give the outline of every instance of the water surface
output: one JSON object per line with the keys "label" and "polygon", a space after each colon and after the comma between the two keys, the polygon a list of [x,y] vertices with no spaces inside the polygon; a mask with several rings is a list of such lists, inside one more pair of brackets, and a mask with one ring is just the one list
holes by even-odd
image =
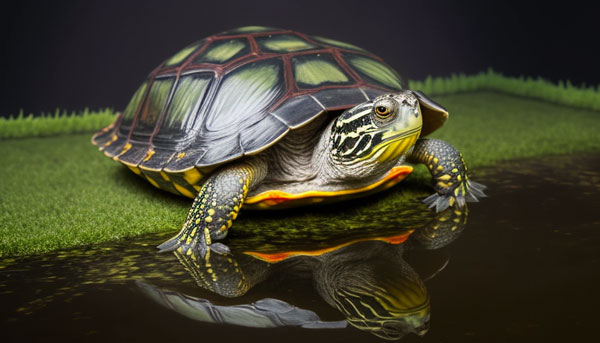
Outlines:
{"label": "water surface", "polygon": [[[294,257],[275,264],[259,261],[245,254],[258,246],[257,240],[248,240],[242,229],[226,241],[233,251],[232,260],[247,273],[248,289],[244,295],[230,298],[217,295],[208,289],[223,291],[222,285],[226,272],[218,275],[217,281],[198,282],[199,274],[194,279],[192,263],[186,268],[173,254],[157,254],[154,246],[168,237],[162,235],[33,257],[0,260],[0,300],[2,304],[2,330],[5,341],[24,341],[79,340],[94,341],[239,340],[264,342],[284,339],[289,342],[324,341],[383,341],[375,335],[346,324],[347,315],[325,300],[323,286],[330,269],[369,270],[408,307],[427,302],[427,310],[419,309],[423,322],[412,321],[423,337],[408,333],[402,341],[570,341],[595,337],[600,299],[596,290],[599,281],[600,259],[600,156],[570,156],[511,162],[480,175],[477,180],[487,185],[489,198],[470,206],[467,223],[454,241],[442,247],[424,247],[412,241],[420,228],[427,228],[434,216],[418,206],[400,216],[387,213],[369,214],[369,228],[381,225],[381,234],[357,235],[354,240],[363,240],[318,257]],[[306,328],[291,326],[266,329],[202,322],[154,299],[148,292],[153,289],[192,300],[202,299],[221,309],[253,303],[266,298],[274,298],[315,315],[329,328]],[[405,243],[393,244],[373,239],[408,234]],[[268,252],[287,250],[284,245],[264,244],[261,249]],[[294,250],[301,251],[312,247],[301,234],[303,242]],[[335,258],[339,258],[335,268],[326,267]],[[333,246],[349,242],[337,237]],[[327,248],[322,238],[314,247]],[[224,267],[215,262],[213,273]],[[336,207],[341,215],[345,207]]]}

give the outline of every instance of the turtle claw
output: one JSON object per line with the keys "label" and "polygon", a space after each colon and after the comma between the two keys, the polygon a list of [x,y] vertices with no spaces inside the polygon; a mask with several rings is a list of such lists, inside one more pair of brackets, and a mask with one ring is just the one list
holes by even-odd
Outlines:
{"label": "turtle claw", "polygon": [[185,255],[189,255],[193,254],[204,258],[208,249],[208,247],[204,239],[193,239],[188,243],[187,236],[180,234],[159,245],[156,247],[159,249],[159,253],[170,252],[176,251],[181,254]]}
{"label": "turtle claw", "polygon": [[484,193],[484,190],[488,187],[484,185],[476,182],[470,181],[468,181],[469,190],[465,196],[468,202],[478,202],[480,198],[483,198],[488,196]]}
{"label": "turtle claw", "polygon": [[178,236],[176,236],[164,242],[155,248],[159,249],[159,253],[171,252],[172,251],[176,250],[178,247]]}
{"label": "turtle claw", "polygon": [[226,245],[222,243],[218,242],[214,243],[213,243],[209,246],[210,250],[218,254],[222,255],[226,255],[230,253],[231,252],[230,248]]}
{"label": "turtle claw", "polygon": [[450,205],[451,200],[449,199],[453,196],[449,195],[441,195],[437,193],[434,193],[423,200],[423,204],[424,203],[431,209],[435,209],[436,212],[441,212],[448,208]]}
{"label": "turtle claw", "polygon": [[422,200],[429,208],[434,209],[438,213],[443,211],[452,206],[457,206],[461,208],[465,206],[467,202],[479,202],[479,199],[488,196],[483,192],[487,188],[485,185],[471,181],[467,181],[467,191],[463,194],[459,193],[458,197],[451,194],[443,194],[435,193]]}

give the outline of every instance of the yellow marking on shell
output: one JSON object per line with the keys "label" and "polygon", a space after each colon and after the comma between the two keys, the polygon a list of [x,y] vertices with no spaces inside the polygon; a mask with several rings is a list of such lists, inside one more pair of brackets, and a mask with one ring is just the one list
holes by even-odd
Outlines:
{"label": "yellow marking on shell", "polygon": [[193,45],[185,48],[178,52],[169,59],[165,64],[165,66],[170,66],[178,63],[182,61],[190,55],[198,46],[198,43]]}
{"label": "yellow marking on shell", "polygon": [[208,214],[211,216],[215,214],[215,210],[211,208],[211,209],[208,210]]}
{"label": "yellow marking on shell", "polygon": [[147,175],[145,175],[145,178],[155,187],[160,189],[161,188],[157,182],[153,179]]}
{"label": "yellow marking on shell", "polygon": [[177,160],[179,160],[183,158],[183,156],[184,158],[186,154],[185,152],[181,152],[177,154],[176,159]]}
{"label": "yellow marking on shell", "polygon": [[451,179],[451,176],[447,174],[442,176],[441,176],[437,178],[438,180],[447,181]]}
{"label": "yellow marking on shell", "polygon": [[211,216],[208,216],[205,218],[205,222],[210,223],[214,220],[213,219]]}
{"label": "yellow marking on shell", "polygon": [[132,145],[131,143],[126,143],[123,148],[121,152],[113,158],[116,160],[118,160],[118,157],[124,154],[129,150],[131,149]]}
{"label": "yellow marking on shell", "polygon": [[291,52],[305,50],[314,48],[315,46],[298,38],[299,37],[285,35],[287,36],[275,36],[269,39],[262,42],[262,45],[271,50],[279,52]]}
{"label": "yellow marking on shell", "polygon": [[204,60],[214,61],[219,62],[223,62],[228,60],[235,55],[245,47],[244,43],[237,40],[231,40],[229,41],[222,41],[211,45],[210,49],[205,52],[202,56]]}
{"label": "yellow marking on shell", "polygon": [[137,167],[132,166],[128,165],[126,165],[128,168],[136,174],[139,175],[141,175],[141,170]]}
{"label": "yellow marking on shell", "polygon": [[170,182],[170,178],[169,177],[164,171],[160,171],[160,174],[163,179],[168,182]]}
{"label": "yellow marking on shell", "polygon": [[403,89],[401,82],[395,71],[383,64],[373,59],[367,57],[361,56],[356,56],[348,59],[350,63],[353,66],[363,73],[376,80],[390,87],[397,89]]}
{"label": "yellow marking on shell", "polygon": [[113,134],[110,140],[103,145],[106,147],[107,147],[111,145],[112,143],[118,139],[118,136],[115,134]]}
{"label": "yellow marking on shell", "polygon": [[329,82],[336,83],[340,83],[349,81],[347,77],[338,66],[335,65],[326,61],[318,60],[313,60],[295,64],[294,68],[294,72],[297,82],[312,85],[318,85]]}
{"label": "yellow marking on shell", "polygon": [[193,194],[188,190],[182,186],[174,182],[172,182],[172,183],[177,191],[183,195],[190,198],[194,198],[194,194]]}
{"label": "yellow marking on shell", "polygon": [[312,38],[318,41],[322,42],[326,44],[331,45],[338,47],[350,49],[355,50],[359,50],[364,51],[362,48],[355,46],[351,44],[331,39],[323,37],[317,36],[312,36]]}
{"label": "yellow marking on shell", "polygon": [[143,161],[147,161],[151,159],[150,158],[155,154],[155,151],[153,149],[149,149],[151,150],[148,150],[144,159],[143,160]]}
{"label": "yellow marking on shell", "polygon": [[197,184],[200,179],[202,179],[202,174],[195,168],[191,168],[193,169],[188,170],[183,173],[183,177],[186,182],[188,182],[188,184],[193,185]]}
{"label": "yellow marking on shell", "polygon": [[231,31],[234,32],[243,33],[250,32],[259,32],[273,30],[272,28],[261,26],[243,26],[245,27],[241,27]]}

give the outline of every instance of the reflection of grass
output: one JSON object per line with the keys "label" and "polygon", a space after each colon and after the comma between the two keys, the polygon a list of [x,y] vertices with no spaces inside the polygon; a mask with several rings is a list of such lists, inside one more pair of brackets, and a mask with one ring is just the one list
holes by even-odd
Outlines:
{"label": "reflection of grass", "polygon": [[[3,166],[0,170],[0,255],[18,255],[38,253],[79,245],[119,239],[151,232],[177,232],[184,220],[191,201],[159,191],[118,164],[106,158],[91,145],[89,133],[41,138],[11,139],[0,141],[0,154]],[[566,107],[524,98],[486,92],[440,96],[435,99],[449,108],[451,117],[447,125],[432,135],[448,141],[462,151],[472,171],[510,159],[576,152],[600,151],[600,117],[597,112]],[[398,210],[430,192],[426,171],[419,167],[416,173],[392,191],[363,200],[354,201],[349,205],[334,205],[325,209],[305,209],[273,214],[243,213],[232,229],[232,236],[249,237],[255,232],[285,239],[287,233],[298,233],[312,239],[321,239],[331,233],[335,236],[343,230],[372,231],[393,226],[397,217],[412,217],[413,213]],[[315,228],[312,232],[301,232],[308,227]]]}

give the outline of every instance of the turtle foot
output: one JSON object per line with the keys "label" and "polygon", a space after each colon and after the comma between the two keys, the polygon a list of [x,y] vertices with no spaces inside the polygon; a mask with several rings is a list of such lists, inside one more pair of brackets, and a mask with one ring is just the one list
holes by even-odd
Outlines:
{"label": "turtle foot", "polygon": [[453,191],[446,194],[435,193],[422,200],[429,208],[433,209],[437,212],[441,212],[452,206],[457,206],[460,208],[464,207],[466,202],[478,202],[480,198],[488,197],[483,191],[487,188],[485,185],[471,181],[467,181],[464,194],[460,191],[456,196]]}
{"label": "turtle foot", "polygon": [[199,256],[204,257],[206,254],[208,246],[204,240],[196,238],[189,239],[185,232],[183,232],[157,246],[159,253],[170,252],[176,251],[180,253],[185,255],[189,255],[193,254]]}

